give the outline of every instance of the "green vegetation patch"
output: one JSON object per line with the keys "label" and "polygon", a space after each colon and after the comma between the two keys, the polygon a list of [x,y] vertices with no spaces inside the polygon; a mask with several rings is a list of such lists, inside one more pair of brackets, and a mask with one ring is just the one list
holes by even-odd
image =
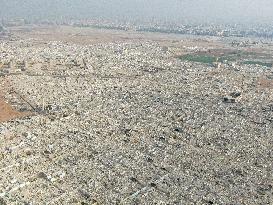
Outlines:
{"label": "green vegetation patch", "polygon": [[127,30],[126,28],[119,26],[103,25],[75,25],[75,27],[86,28],[102,29],[111,30]]}
{"label": "green vegetation patch", "polygon": [[178,58],[185,61],[196,62],[208,64],[213,65],[214,62],[223,62],[227,60],[228,61],[233,61],[234,59],[234,57],[232,56],[223,56],[219,57],[206,55],[188,54],[187,55],[179,56]]}
{"label": "green vegetation patch", "polygon": [[215,63],[217,59],[217,58],[212,56],[202,55],[192,55],[189,54],[181,56],[180,55],[179,59],[187,61],[196,62],[210,64],[212,65],[214,61]]}
{"label": "green vegetation patch", "polygon": [[[267,57],[265,59],[261,59],[260,57],[261,55],[257,53],[250,53],[238,51],[237,52],[221,53],[213,52],[215,53],[196,53],[183,55],[178,57],[180,60],[194,62],[202,63],[206,64],[213,65],[214,62],[218,62],[225,63],[226,61],[231,62],[232,62],[236,61],[246,65],[258,65],[268,67],[272,67],[273,63],[267,61],[271,60]],[[246,60],[248,59],[253,59],[251,60]]]}
{"label": "green vegetation patch", "polygon": [[248,65],[259,65],[267,67],[272,67],[272,63],[267,63],[259,61],[244,61],[243,64]]}

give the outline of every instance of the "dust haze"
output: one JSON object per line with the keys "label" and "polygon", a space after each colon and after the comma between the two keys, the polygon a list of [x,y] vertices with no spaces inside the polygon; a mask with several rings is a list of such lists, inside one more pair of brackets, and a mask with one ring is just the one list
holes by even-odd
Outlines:
{"label": "dust haze", "polygon": [[99,1],[95,0],[37,0],[0,0],[0,18],[24,18],[28,20],[45,19],[60,19],[69,18],[78,19],[95,17],[98,18],[112,18],[126,20],[140,20],[149,21],[152,19],[157,20],[181,22],[188,22],[209,23],[213,22],[228,23],[270,23],[273,19],[273,0],[243,0],[239,1],[235,0],[226,1],[222,0],[197,0],[193,1],[189,0],[171,0],[167,1],[163,0],[106,0]]}

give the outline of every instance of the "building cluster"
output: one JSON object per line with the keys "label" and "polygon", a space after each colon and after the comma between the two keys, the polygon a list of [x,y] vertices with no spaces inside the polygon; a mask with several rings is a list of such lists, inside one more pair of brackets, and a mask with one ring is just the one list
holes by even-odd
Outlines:
{"label": "building cluster", "polygon": [[[72,69],[76,67],[82,69],[87,69],[86,58],[84,55],[78,56],[71,56],[68,54],[64,56],[61,52],[61,50],[58,51],[60,55],[56,55],[55,56],[56,52],[48,49],[42,50],[32,47],[25,42],[22,41],[15,45],[20,47],[25,46],[27,47],[15,49],[14,45],[9,45],[4,43],[0,45],[0,72],[12,74],[13,73],[19,73],[24,71],[39,70],[49,70],[53,69],[57,67],[61,67],[65,68]],[[54,47],[59,46],[54,44]]]}
{"label": "building cluster", "polygon": [[[61,72],[65,73],[77,71],[88,72],[91,70],[99,72],[107,71],[109,67],[117,69],[121,69],[125,67],[128,73],[148,71],[150,69],[155,70],[169,67],[170,65],[164,63],[163,59],[157,57],[163,54],[164,58],[167,58],[171,56],[170,52],[166,47],[162,47],[155,43],[148,42],[135,44],[126,43],[112,44],[88,45],[87,46],[73,45],[66,45],[60,42],[53,42],[49,43],[44,47],[36,47],[30,41],[24,40],[26,41],[6,42],[0,43],[0,73],[5,74],[14,74],[22,72],[29,73]],[[150,64],[152,68],[148,68]]]}
{"label": "building cluster", "polygon": [[251,25],[223,24],[213,24],[215,23],[207,24],[201,24],[195,23],[193,24],[189,23],[177,22],[177,23],[157,21],[142,22],[114,21],[102,19],[97,19],[95,20],[78,20],[67,22],[65,24],[76,26],[85,27],[89,27],[106,29],[129,30],[144,32],[153,32],[166,33],[183,34],[192,35],[209,36],[232,37],[259,37],[273,39],[273,25],[263,25],[259,24]]}
{"label": "building cluster", "polygon": [[[89,27],[103,29],[125,30],[126,31],[131,30],[131,31],[168,33],[183,34],[193,35],[208,36],[233,37],[259,37],[273,39],[273,26],[270,24],[239,24],[209,23],[192,23],[179,21],[175,22],[166,21],[162,21],[154,19],[150,19],[149,21],[139,20],[124,20],[100,18],[82,19],[67,19],[63,18],[54,20],[52,19],[35,20],[29,21],[25,19],[19,19],[2,19],[2,25],[9,27],[18,26],[23,26],[29,24],[59,25],[70,25],[78,27]],[[0,31],[1,33],[1,26]]]}
{"label": "building cluster", "polygon": [[[0,123],[0,140],[1,144],[0,163],[0,204],[130,204],[235,204],[241,201],[247,204],[271,204],[270,186],[271,174],[263,174],[269,172],[273,159],[271,142],[273,130],[272,93],[272,69],[254,65],[231,66],[227,63],[213,65],[184,61],[174,56],[174,44],[155,41],[112,43],[85,45],[57,42],[37,42],[31,39],[18,41],[0,41],[0,59],[1,65],[0,88],[7,91],[4,99],[17,110],[29,113],[28,117]],[[176,46],[181,53],[206,51],[207,46],[201,47],[201,42],[184,41],[184,46]],[[210,45],[220,47],[218,40],[214,45],[211,40]],[[8,91],[12,88],[16,93]],[[229,45],[223,44],[223,48]]]}

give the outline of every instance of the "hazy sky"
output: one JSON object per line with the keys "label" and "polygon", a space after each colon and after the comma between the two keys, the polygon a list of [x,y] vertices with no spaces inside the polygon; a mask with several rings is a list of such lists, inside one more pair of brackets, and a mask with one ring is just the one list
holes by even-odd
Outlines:
{"label": "hazy sky", "polygon": [[0,17],[13,17],[36,18],[61,18],[74,17],[78,18],[99,17],[106,17],[111,18],[115,17],[124,18],[130,18],[134,19],[139,18],[148,19],[153,18],[165,20],[179,20],[181,19],[189,21],[194,20],[198,20],[205,23],[211,21],[239,22],[250,22],[258,21],[267,23],[268,22],[273,22],[273,0],[0,0]]}

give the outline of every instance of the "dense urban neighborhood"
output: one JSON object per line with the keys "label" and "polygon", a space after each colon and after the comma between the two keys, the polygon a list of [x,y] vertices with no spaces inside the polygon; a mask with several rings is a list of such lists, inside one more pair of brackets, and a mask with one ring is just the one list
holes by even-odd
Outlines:
{"label": "dense urban neighborhood", "polygon": [[257,27],[248,30],[227,26],[200,25],[196,26],[144,25],[133,25],[94,20],[61,22],[54,23],[46,21],[32,24],[23,19],[3,20],[0,33],[0,205],[73,204],[81,205],[124,204],[241,204],[256,205],[272,204],[273,195],[272,144],[273,122],[273,74],[272,70],[273,56],[272,28],[268,27],[263,30]]}

